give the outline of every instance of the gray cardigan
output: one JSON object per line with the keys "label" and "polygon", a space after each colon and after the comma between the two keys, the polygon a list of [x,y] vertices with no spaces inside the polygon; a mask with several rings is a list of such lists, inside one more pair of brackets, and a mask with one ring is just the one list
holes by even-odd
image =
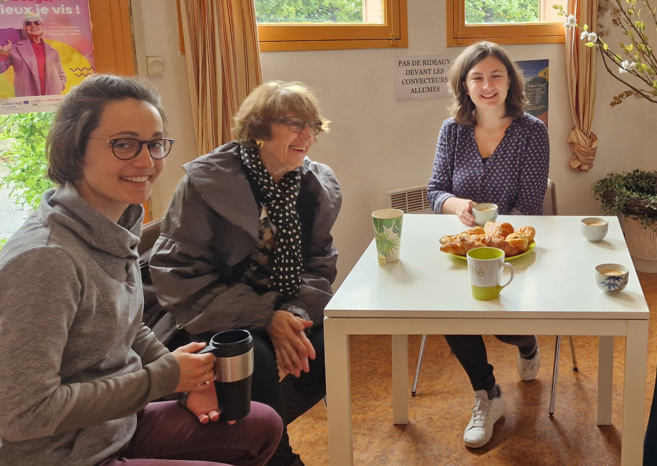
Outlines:
{"label": "gray cardigan", "polygon": [[83,201],[74,187],[68,184],[44,193],[41,205],[0,252],[0,465],[42,465],[46,464],[89,465],[97,464],[125,447],[134,433],[137,413],[149,402],[172,392],[179,381],[179,367],[174,357],[157,340],[151,331],[141,323],[143,298],[137,260],[137,246],[141,231],[142,209],[139,205],[129,206],[118,224],[109,220]]}
{"label": "gray cardigan", "polygon": [[275,309],[283,309],[312,320],[316,326],[322,323],[324,308],[332,296],[331,285],[335,278],[337,254],[330,231],[337,217],[342,201],[340,188],[333,172],[328,166],[306,159],[301,171],[301,189],[297,203],[302,229],[302,248],[303,262],[302,283],[299,293],[289,301],[282,302],[278,292],[259,293],[241,281],[241,275],[234,267],[257,250],[260,210],[240,161],[238,144],[232,141],[185,165],[186,173],[177,188],[161,226],[161,234],[154,247],[150,262],[150,270],[157,297],[163,307],[174,315],[178,326],[192,334],[221,331],[232,328],[245,328],[257,331],[268,326]]}

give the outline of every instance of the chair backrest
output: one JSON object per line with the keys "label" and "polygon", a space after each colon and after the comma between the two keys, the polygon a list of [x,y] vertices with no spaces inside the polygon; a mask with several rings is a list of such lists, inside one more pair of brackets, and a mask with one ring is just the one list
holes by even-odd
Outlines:
{"label": "chair backrest", "polygon": [[556,192],[556,188],[552,180],[548,179],[547,187],[544,199],[544,215],[558,215],[557,203]]}
{"label": "chair backrest", "polygon": [[138,248],[138,252],[140,256],[145,252],[149,251],[153,246],[155,242],[159,236],[160,230],[161,218],[150,222],[142,226],[142,234]]}

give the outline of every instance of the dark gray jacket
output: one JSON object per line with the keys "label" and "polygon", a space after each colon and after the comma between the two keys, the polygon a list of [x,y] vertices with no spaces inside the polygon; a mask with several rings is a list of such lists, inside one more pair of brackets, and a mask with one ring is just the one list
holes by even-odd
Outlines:
{"label": "dark gray jacket", "polygon": [[301,171],[301,188],[297,203],[302,229],[302,251],[303,259],[302,286],[295,298],[282,302],[278,292],[257,293],[250,285],[241,282],[241,275],[235,267],[257,250],[260,211],[240,161],[238,144],[232,141],[185,165],[186,174],[177,187],[161,226],[161,234],[154,247],[150,262],[150,271],[160,305],[175,316],[177,325],[192,334],[221,331],[232,328],[263,329],[269,324],[275,310],[284,309],[311,320],[317,325],[322,323],[324,308],[332,296],[331,285],[335,278],[337,254],[330,231],[337,217],[342,201],[340,188],[333,172],[328,166],[306,159]]}

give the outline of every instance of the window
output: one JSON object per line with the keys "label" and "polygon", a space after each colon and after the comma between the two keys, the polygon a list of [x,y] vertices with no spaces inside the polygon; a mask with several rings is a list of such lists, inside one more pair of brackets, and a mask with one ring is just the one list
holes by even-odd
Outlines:
{"label": "window", "polygon": [[551,5],[555,3],[565,4],[565,0],[557,1],[547,0],[447,0],[446,4],[447,32],[447,46],[466,46],[481,40],[489,40],[501,44],[563,43],[564,38],[563,18],[559,17]]}
{"label": "window", "polygon": [[255,0],[256,11],[261,51],[321,50],[365,48],[402,48],[408,46],[406,7],[406,0]]}

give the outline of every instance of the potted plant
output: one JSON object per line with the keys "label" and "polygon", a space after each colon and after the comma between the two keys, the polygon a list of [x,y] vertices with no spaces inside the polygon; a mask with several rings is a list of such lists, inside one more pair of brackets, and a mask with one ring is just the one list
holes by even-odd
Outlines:
{"label": "potted plant", "polygon": [[615,215],[620,218],[623,229],[636,269],[644,272],[657,273],[657,171],[635,170],[631,172],[617,173],[611,173],[596,182],[593,188],[595,198],[601,201],[604,212],[609,215]]}
{"label": "potted plant", "polygon": [[[650,0],[601,0],[599,6],[599,17],[610,11],[612,25],[617,28],[626,39],[618,44],[619,53],[615,52],[603,39],[609,30],[589,31],[587,24],[580,28],[574,16],[565,14],[563,7],[554,4],[560,15],[565,16],[565,28],[577,27],[581,30],[580,40],[585,40],[588,47],[594,47],[599,51],[606,71],[615,79],[625,85],[627,89],[613,97],[610,106],[619,105],[628,98],[633,96],[657,104],[657,58],[646,33],[646,23],[642,16],[642,11],[653,27],[657,27],[657,9],[651,6]],[[636,270],[657,273],[657,172],[635,170],[630,172],[608,174],[594,185],[594,197],[602,202],[602,206],[605,213],[619,216]]]}

